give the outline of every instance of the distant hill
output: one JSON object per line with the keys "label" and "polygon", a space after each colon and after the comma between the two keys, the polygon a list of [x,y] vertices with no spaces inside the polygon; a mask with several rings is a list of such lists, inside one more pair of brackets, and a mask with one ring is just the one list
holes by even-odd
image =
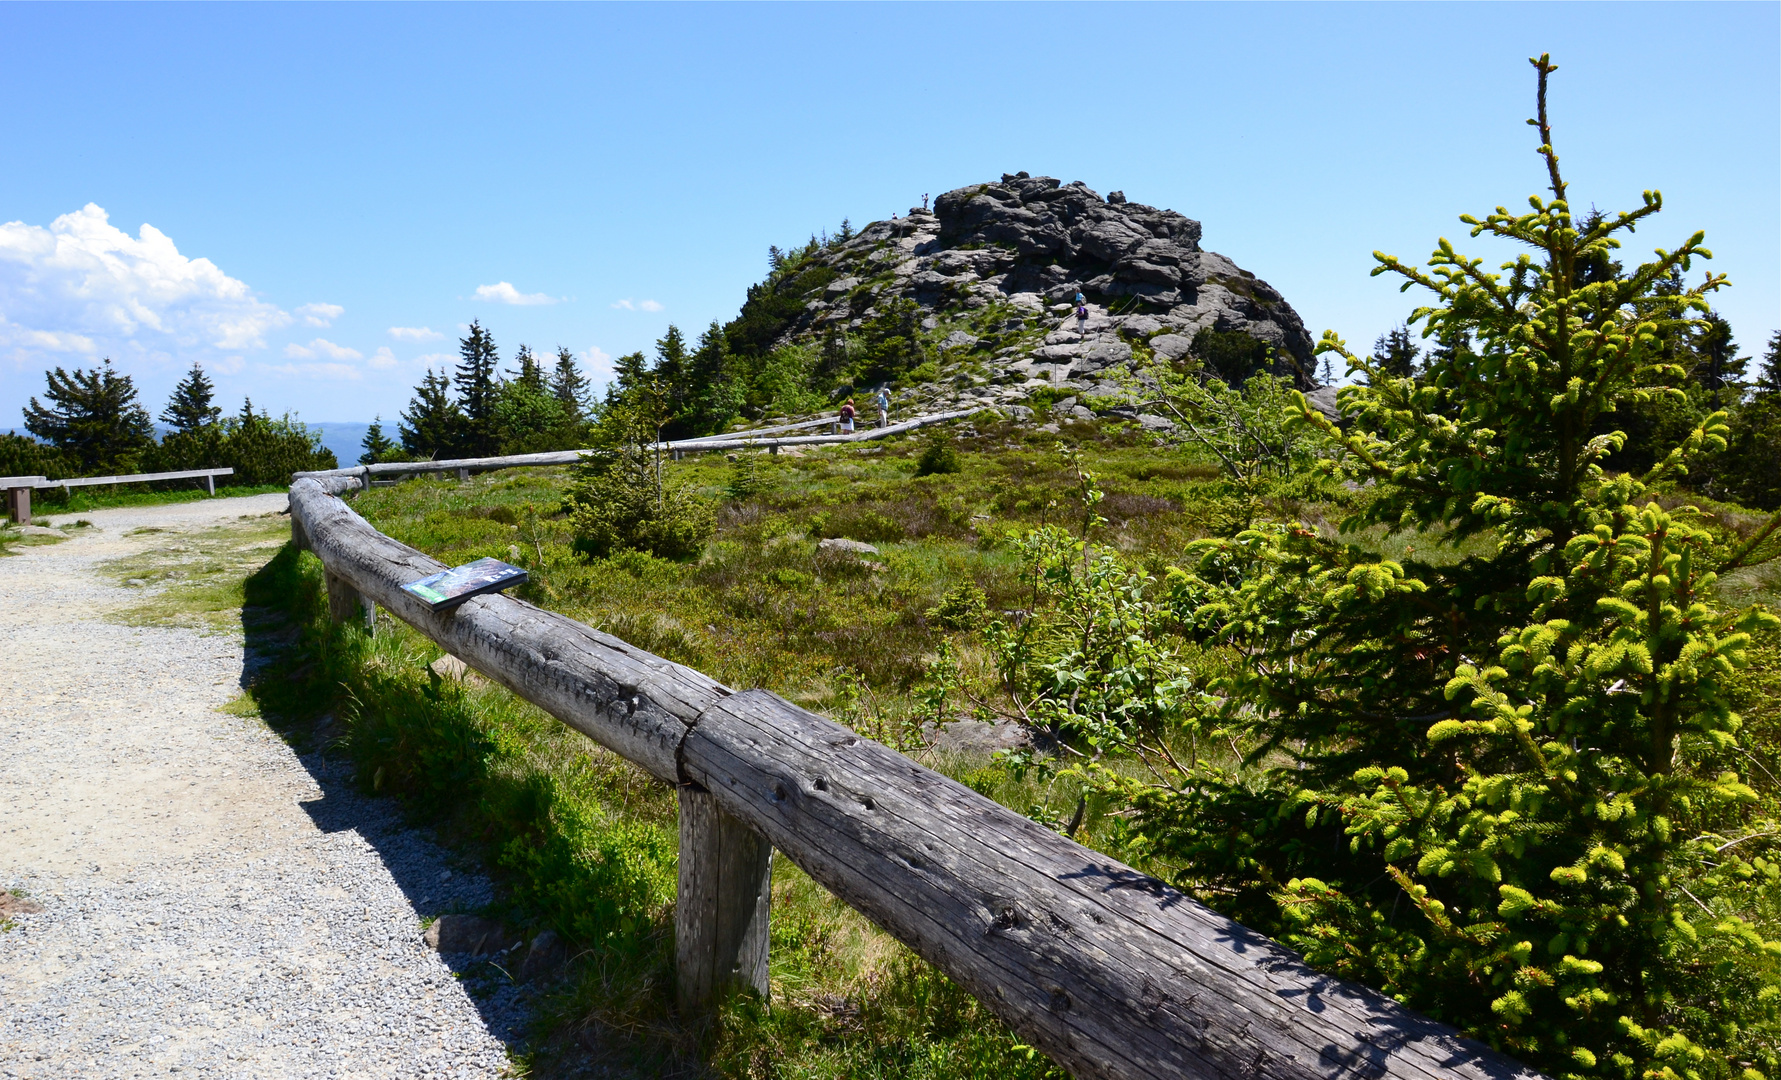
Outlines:
{"label": "distant hill", "polygon": [[[362,443],[370,426],[365,423],[323,422],[306,422],[307,427],[321,431],[323,446],[333,451],[341,467],[354,466],[363,450]],[[394,437],[393,428],[386,426],[386,433]]]}

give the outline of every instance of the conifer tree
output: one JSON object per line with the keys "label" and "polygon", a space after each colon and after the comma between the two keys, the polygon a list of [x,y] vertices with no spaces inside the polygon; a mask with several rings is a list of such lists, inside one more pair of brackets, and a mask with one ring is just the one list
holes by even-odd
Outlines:
{"label": "conifer tree", "polygon": [[1717,311],[1709,311],[1702,316],[1703,325],[1694,336],[1694,350],[1698,357],[1693,374],[1700,386],[1711,392],[1727,389],[1741,382],[1749,362],[1747,357],[1740,357],[1729,323]]}
{"label": "conifer tree", "polygon": [[[1602,258],[1663,206],[1655,191],[1635,211],[1574,218],[1547,117],[1548,57],[1540,57],[1536,126],[1551,196],[1463,222],[1526,250],[1495,273],[1442,239],[1426,271],[1381,254],[1376,270],[1433,294],[1411,317],[1451,350],[1416,382],[1395,377],[1327,332],[1319,346],[1367,377],[1341,394],[1352,428],[1342,432],[1300,398],[1296,416],[1345,448],[1325,469],[1372,486],[1338,539],[1303,525],[1268,526],[1194,543],[1195,569],[1172,574],[1172,625],[1193,627],[1243,661],[1232,673],[1174,696],[1177,709],[1204,709],[1202,731],[1249,740],[1245,773],[1214,761],[1160,785],[1091,769],[1132,804],[1134,840],[1229,914],[1284,941],[1322,969],[1360,980],[1564,1080],[1754,1080],[1781,1075],[1781,948],[1744,917],[1773,903],[1777,827],[1738,772],[1753,761],[1727,697],[1755,630],[1778,626],[1764,610],[1721,608],[1717,576],[1777,556],[1781,513],[1744,536],[1717,529],[1690,506],[1669,511],[1652,491],[1725,442],[1725,413],[1713,413],[1643,475],[1610,474],[1601,463],[1624,437],[1595,427],[1617,402],[1684,395],[1690,374],[1666,352],[1666,341],[1697,328],[1724,276],[1679,283],[1705,250],[1701,233],[1629,270]],[[1102,718],[1120,715],[1104,698],[1083,695]],[[1378,537],[1403,534],[1389,555]]]}
{"label": "conifer tree", "polygon": [[688,375],[692,401],[684,413],[684,426],[688,435],[699,435],[722,430],[735,418],[742,404],[742,389],[731,371],[727,338],[718,322],[714,319],[702,334],[689,362]]}
{"label": "conifer tree", "polygon": [[534,392],[542,393],[546,392],[546,379],[540,362],[527,345],[521,344],[516,355],[517,370],[509,372],[515,382]]}
{"label": "conifer tree", "polygon": [[589,403],[589,387],[587,378],[582,374],[572,351],[566,347],[558,346],[555,365],[550,381],[549,390],[562,407],[566,417],[573,421],[580,421]]}
{"label": "conifer tree", "polygon": [[456,373],[458,408],[462,417],[458,434],[451,447],[452,452],[470,456],[484,456],[498,452],[499,439],[495,419],[495,407],[499,388],[497,380],[498,352],[491,335],[474,320],[467,336],[460,340],[460,361]]}
{"label": "conifer tree", "polygon": [[1753,385],[1756,395],[1764,397],[1781,394],[1781,329],[1771,333],[1758,373]]}
{"label": "conifer tree", "polygon": [[363,452],[358,460],[361,465],[374,464],[384,460],[397,448],[397,444],[386,436],[381,425],[380,414],[369,427],[362,441]]}
{"label": "conifer tree", "polygon": [[1411,378],[1415,376],[1420,351],[1407,325],[1400,325],[1378,338],[1375,344],[1372,359],[1380,372],[1393,378]]}
{"label": "conifer tree", "polygon": [[48,406],[43,405],[33,396],[23,413],[27,430],[70,456],[85,474],[128,472],[138,456],[155,443],[150,415],[141,405],[131,376],[117,374],[108,358],[99,368],[69,372],[60,367],[46,373]]}
{"label": "conifer tree", "polygon": [[619,404],[634,392],[652,383],[652,377],[647,360],[642,351],[619,356],[614,363],[614,377],[607,387],[604,403],[609,407]]}
{"label": "conifer tree", "polygon": [[166,408],[159,418],[172,427],[175,434],[189,434],[217,422],[221,415],[220,408],[213,405],[214,387],[199,363],[194,363],[192,369],[177,384]]}
{"label": "conifer tree", "polygon": [[398,436],[406,453],[419,460],[433,460],[449,455],[457,444],[463,424],[463,415],[451,395],[451,377],[444,372],[428,370],[398,425]]}
{"label": "conifer tree", "polygon": [[678,418],[688,405],[692,389],[689,382],[690,361],[684,336],[677,326],[670,324],[664,336],[656,342],[656,359],[653,370],[654,377],[662,388],[670,414]]}

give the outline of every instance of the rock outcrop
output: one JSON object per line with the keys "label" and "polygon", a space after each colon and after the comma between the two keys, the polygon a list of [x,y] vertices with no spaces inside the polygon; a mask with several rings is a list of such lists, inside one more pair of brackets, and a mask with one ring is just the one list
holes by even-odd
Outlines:
{"label": "rock outcrop", "polygon": [[[922,337],[947,364],[969,370],[950,376],[937,400],[1007,402],[1027,396],[1039,385],[1070,387],[1090,401],[1108,396],[1119,370],[1150,355],[1172,360],[1186,354],[1202,329],[1241,333],[1272,346],[1276,371],[1311,389],[1312,340],[1296,312],[1274,288],[1215,252],[1201,250],[1201,224],[1179,213],[1128,201],[1120,191],[1104,199],[1084,185],[1019,173],[941,194],[931,212],[916,208],[906,216],[878,222],[813,254],[794,280],[803,308],[780,335],[781,344],[854,333],[903,298],[922,306]],[[1089,318],[1076,319],[1072,301],[1080,290],[1088,300]]]}

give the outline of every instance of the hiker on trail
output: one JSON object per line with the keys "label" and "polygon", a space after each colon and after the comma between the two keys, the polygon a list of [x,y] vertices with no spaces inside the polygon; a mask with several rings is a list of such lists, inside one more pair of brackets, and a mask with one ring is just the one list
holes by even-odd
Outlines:
{"label": "hiker on trail", "polygon": [[853,400],[851,396],[842,406],[840,412],[840,425],[843,433],[852,433],[854,429],[854,419],[857,411]]}
{"label": "hiker on trail", "polygon": [[1075,297],[1076,306],[1076,314],[1079,324],[1079,333],[1085,326],[1088,315],[1085,295],[1079,289]]}
{"label": "hiker on trail", "polygon": [[874,401],[879,414],[879,428],[884,428],[888,426],[888,412],[890,405],[890,397],[887,384],[880,386],[875,396]]}
{"label": "hiker on trail", "polygon": [[922,203],[922,208],[925,213],[928,209],[929,197],[928,193],[924,193]]}

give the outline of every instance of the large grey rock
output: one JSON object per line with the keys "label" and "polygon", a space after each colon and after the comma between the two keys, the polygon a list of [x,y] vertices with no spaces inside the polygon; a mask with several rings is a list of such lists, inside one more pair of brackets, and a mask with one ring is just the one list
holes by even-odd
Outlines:
{"label": "large grey rock", "polygon": [[567,957],[567,944],[554,930],[546,929],[533,939],[519,969],[520,978],[529,981],[548,975],[563,964]]}
{"label": "large grey rock", "polygon": [[[793,297],[801,307],[820,300],[828,306],[805,309],[784,331],[779,343],[811,342],[887,310],[889,300],[911,300],[925,308],[919,319],[929,346],[943,345],[948,355],[977,354],[999,368],[988,377],[1021,376],[1034,363],[1070,363],[1105,378],[1132,359],[1128,342],[1146,341],[1158,356],[1172,361],[1187,353],[1194,335],[1204,328],[1247,334],[1274,346],[1283,358],[1275,370],[1313,388],[1299,372],[1313,370],[1311,338],[1293,308],[1268,283],[1201,245],[1201,223],[1176,212],[1121,199],[1104,200],[1085,184],[1017,173],[945,193],[933,202],[934,210],[870,224],[848,241],[819,252],[812,260],[834,275],[824,288]],[[862,281],[874,281],[872,307],[863,311],[839,301]],[[1081,325],[1072,315],[1077,290],[1086,294],[1091,316]],[[983,317],[989,304],[998,316],[1018,308],[1023,320]]]}
{"label": "large grey rock", "polygon": [[854,556],[875,555],[879,553],[877,547],[864,542],[843,538],[830,538],[819,541],[817,548],[818,554],[849,555]]}
{"label": "large grey rock", "polygon": [[425,943],[442,953],[461,953],[484,955],[504,950],[510,943],[511,936],[499,921],[472,915],[448,914],[439,917],[425,930]]}
{"label": "large grey rock", "polygon": [[1338,387],[1331,385],[1317,388],[1306,393],[1307,402],[1332,421],[1340,422],[1342,417],[1337,398]]}
{"label": "large grey rock", "polygon": [[1172,362],[1187,354],[1192,345],[1191,338],[1178,334],[1162,334],[1150,339],[1148,343],[1157,356]]}
{"label": "large grey rock", "polygon": [[969,756],[989,756],[999,750],[1015,749],[1032,745],[1033,739],[1029,731],[1023,725],[1012,722],[993,723],[968,719],[927,726],[924,730],[934,750],[941,752]]}

